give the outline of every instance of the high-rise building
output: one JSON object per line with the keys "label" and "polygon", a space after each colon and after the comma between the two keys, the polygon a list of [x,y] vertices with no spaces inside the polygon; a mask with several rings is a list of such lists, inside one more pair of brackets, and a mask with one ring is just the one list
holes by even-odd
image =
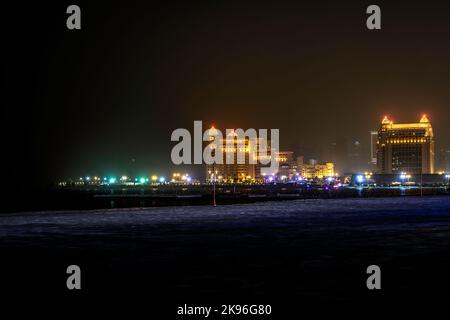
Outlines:
{"label": "high-rise building", "polygon": [[377,168],[379,173],[399,173],[403,172],[408,173],[434,173],[434,163],[435,151],[433,129],[426,115],[423,115],[419,123],[399,124],[395,124],[386,117],[382,121],[378,134],[377,143]]}
{"label": "high-rise building", "polygon": [[367,161],[364,161],[364,160],[362,156],[362,147],[361,143],[357,140],[354,140],[349,147],[349,151],[347,159],[348,163],[349,169],[347,169],[347,172],[360,172],[365,170],[367,166]]}
{"label": "high-rise building", "polygon": [[450,172],[450,150],[440,149],[438,153],[437,154],[437,170],[440,171],[446,172]]}
{"label": "high-rise building", "polygon": [[331,155],[330,159],[335,165],[335,170],[342,174],[346,173],[353,172],[354,168],[352,168],[349,162],[349,143],[347,138],[343,137],[339,137],[331,146]]}
{"label": "high-rise building", "polygon": [[[262,181],[261,168],[266,166],[260,163],[260,159],[264,156],[259,153],[266,154],[265,158],[270,158],[270,140],[262,141],[262,138],[256,138],[256,145],[251,146],[249,137],[239,138],[235,131],[231,131],[228,135],[221,139],[217,144],[217,151],[222,153],[223,157],[223,164],[212,164],[206,166],[206,173],[207,181],[211,181],[212,177],[215,177],[217,181],[230,183],[243,182],[253,182]],[[239,152],[245,155],[244,163],[238,163],[238,154]]]}
{"label": "high-rise building", "polygon": [[369,163],[373,165],[376,165],[377,161],[377,147],[378,131],[370,131],[370,156]]}
{"label": "high-rise building", "polygon": [[[221,152],[222,154],[223,163],[219,164],[206,165],[207,175],[207,180],[212,180],[213,176],[217,180],[223,182],[240,182],[248,180],[255,180],[255,165],[250,165],[249,162],[250,157],[249,146],[249,139],[245,139],[244,141],[239,141],[235,132],[231,132],[226,136],[218,141],[216,148],[216,152]],[[244,151],[245,159],[244,163],[238,163],[237,159],[238,151]],[[240,150],[240,148],[244,148],[244,150]],[[243,142],[243,144],[239,145],[238,144]]]}
{"label": "high-rise building", "polygon": [[278,151],[274,160],[278,162],[278,170],[277,175],[279,179],[284,180],[288,179],[291,180],[297,173],[297,163],[294,159],[294,153],[291,151]]}

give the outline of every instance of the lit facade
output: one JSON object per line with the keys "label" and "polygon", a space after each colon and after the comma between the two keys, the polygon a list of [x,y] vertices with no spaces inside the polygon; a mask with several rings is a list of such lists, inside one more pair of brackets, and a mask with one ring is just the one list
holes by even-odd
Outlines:
{"label": "lit facade", "polygon": [[280,151],[276,153],[275,159],[278,163],[278,170],[277,175],[280,180],[291,180],[296,176],[297,172],[297,163],[294,158],[294,152],[290,151]]}
{"label": "lit facade", "polygon": [[403,172],[412,174],[417,173],[434,173],[435,149],[435,145],[433,131],[431,124],[425,114],[418,123],[402,124],[395,124],[386,117],[382,121],[378,134],[377,143],[377,165],[378,173],[389,174],[399,174]]}
{"label": "lit facade", "polygon": [[302,174],[303,178],[310,179],[314,179],[316,178],[321,179],[326,177],[330,177],[335,175],[334,168],[334,164],[329,162],[328,163],[318,164],[320,163],[310,164],[303,164],[302,169]]}
{"label": "lit facade", "polygon": [[[215,175],[216,181],[225,183],[254,182],[262,182],[264,177],[261,174],[261,168],[265,166],[260,163],[261,157],[257,151],[267,155],[266,158],[271,158],[270,147],[270,140],[263,144],[262,142],[262,138],[256,138],[256,146],[251,146],[249,138],[239,139],[236,132],[232,131],[226,137],[221,139],[217,145],[217,150],[223,154],[223,164],[216,164],[206,165],[206,173],[207,181],[212,181]],[[238,152],[241,152],[245,154],[245,161],[241,164],[238,163]],[[262,147],[266,145],[266,149]]]}

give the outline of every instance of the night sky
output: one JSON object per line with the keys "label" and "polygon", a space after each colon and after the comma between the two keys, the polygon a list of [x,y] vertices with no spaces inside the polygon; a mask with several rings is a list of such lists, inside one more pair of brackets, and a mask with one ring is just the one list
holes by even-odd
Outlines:
{"label": "night sky", "polygon": [[[203,120],[205,125],[215,124],[218,128],[280,128],[281,148],[324,160],[332,141],[341,138],[359,142],[368,161],[369,130],[377,128],[382,115],[389,114],[397,123],[418,121],[422,113],[428,113],[434,129],[438,148],[450,149],[450,4],[443,1],[397,1],[388,3],[367,1],[318,1],[313,5],[295,1],[188,1],[134,2],[62,1],[55,3],[44,1],[2,5],[2,156],[6,163],[3,168],[7,179],[16,182],[28,178],[28,186],[42,186],[55,180],[89,174],[168,174],[172,171],[170,133],[180,127],[192,129],[194,120]],[[366,7],[374,2],[382,9],[382,31],[369,31],[366,27]],[[82,9],[82,29],[74,32],[66,28],[66,7],[77,3]]]}

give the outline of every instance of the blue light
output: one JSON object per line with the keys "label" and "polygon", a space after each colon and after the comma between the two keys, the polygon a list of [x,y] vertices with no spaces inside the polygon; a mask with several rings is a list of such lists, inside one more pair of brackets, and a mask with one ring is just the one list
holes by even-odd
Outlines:
{"label": "blue light", "polygon": [[356,178],[357,183],[363,183],[364,181],[364,176],[362,175],[357,175]]}
{"label": "blue light", "polygon": [[143,184],[146,182],[146,178],[145,177],[141,177],[139,180],[140,183]]}
{"label": "blue light", "polygon": [[164,177],[160,177],[159,180],[160,183],[164,183],[165,182],[165,178]]}
{"label": "blue light", "polygon": [[116,178],[112,177],[110,178],[109,179],[109,183],[111,184],[116,183],[117,179],[116,181]]}
{"label": "blue light", "polygon": [[88,176],[86,176],[86,180],[89,181],[90,179],[90,177]]}

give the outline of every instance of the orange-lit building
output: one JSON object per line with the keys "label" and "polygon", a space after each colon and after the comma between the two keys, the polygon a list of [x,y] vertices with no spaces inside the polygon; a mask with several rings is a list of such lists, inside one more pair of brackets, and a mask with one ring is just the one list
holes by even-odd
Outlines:
{"label": "orange-lit building", "polygon": [[387,117],[383,119],[378,133],[377,144],[377,165],[378,173],[390,174],[395,173],[406,173],[410,174],[419,173],[434,173],[435,149],[435,145],[433,131],[431,124],[424,114],[418,123],[400,124],[396,124]]}
{"label": "orange-lit building", "polygon": [[[216,181],[226,183],[235,183],[244,182],[248,183],[257,182],[263,182],[263,177],[261,174],[261,168],[266,166],[259,163],[262,157],[257,151],[261,152],[262,151],[267,155],[266,158],[270,159],[270,140],[268,140],[263,143],[262,138],[256,138],[256,145],[252,146],[248,137],[240,138],[234,130],[225,137],[220,140],[217,144],[217,151],[223,153],[223,164],[214,164],[206,165],[206,180],[210,182],[213,178],[215,176]],[[244,163],[238,163],[238,152],[244,153],[245,157]],[[231,159],[231,163],[227,161]]]}
{"label": "orange-lit building", "polygon": [[329,163],[318,164],[320,163],[304,164],[303,163],[302,170],[302,177],[308,179],[317,179],[315,178],[322,179],[328,177],[333,177],[335,174],[334,169],[334,165],[335,164],[327,162]]}

